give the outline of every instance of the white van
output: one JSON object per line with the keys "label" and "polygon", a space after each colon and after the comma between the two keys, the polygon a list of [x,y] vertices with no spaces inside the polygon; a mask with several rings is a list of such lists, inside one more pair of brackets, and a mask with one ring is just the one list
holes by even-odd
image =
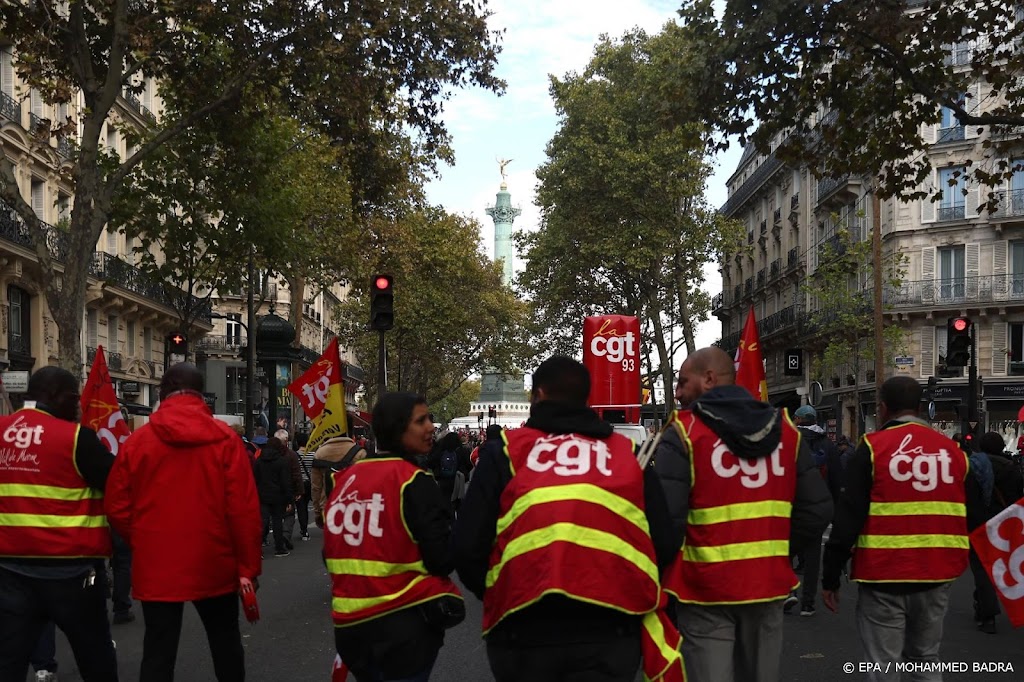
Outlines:
{"label": "white van", "polygon": [[629,438],[633,441],[635,448],[639,448],[648,438],[648,433],[646,428],[640,424],[613,424],[614,431],[623,435]]}

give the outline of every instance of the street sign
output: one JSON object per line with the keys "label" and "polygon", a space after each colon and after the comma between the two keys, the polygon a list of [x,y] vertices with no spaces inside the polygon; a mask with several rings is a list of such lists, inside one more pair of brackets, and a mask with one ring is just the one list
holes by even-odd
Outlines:
{"label": "street sign", "polygon": [[915,358],[912,356],[895,356],[895,365],[898,366],[905,365],[914,366],[915,362]]}
{"label": "street sign", "polygon": [[969,424],[972,431],[976,429],[978,425],[979,421],[968,421],[968,425]]}
{"label": "street sign", "polygon": [[785,351],[786,363],[784,371],[784,375],[791,376],[802,376],[803,372],[803,354],[802,349],[788,349]]}
{"label": "street sign", "polygon": [[821,403],[823,392],[823,388],[820,382],[816,381],[810,383],[809,405],[816,407]]}
{"label": "street sign", "polygon": [[30,372],[26,371],[5,371],[0,373],[0,377],[6,390],[10,393],[23,393],[27,392]]}

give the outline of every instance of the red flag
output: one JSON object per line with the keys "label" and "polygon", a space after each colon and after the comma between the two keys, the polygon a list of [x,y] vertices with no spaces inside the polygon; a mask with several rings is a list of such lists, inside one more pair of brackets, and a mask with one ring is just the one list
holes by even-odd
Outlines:
{"label": "red flag", "polygon": [[308,452],[313,452],[327,439],[347,433],[348,429],[344,397],[344,383],[342,377],[342,367],[337,337],[334,337],[320,358],[301,376],[288,386],[288,390],[298,398],[306,415],[315,424],[306,446]]}
{"label": "red flag", "polygon": [[126,440],[131,432],[123,417],[105,359],[104,347],[98,346],[89,376],[81,395],[82,425],[94,430],[100,439],[113,454],[117,455],[120,444]]}
{"label": "red flag", "polygon": [[759,338],[753,305],[751,305],[735,356],[736,378],[736,384],[745,388],[755,397],[763,401],[768,401],[768,395],[763,356]]}
{"label": "red flag", "polygon": [[1011,624],[1015,627],[1024,626],[1024,497],[973,531],[970,536],[971,544],[990,577]]}
{"label": "red flag", "polygon": [[339,654],[336,654],[332,670],[331,682],[345,682],[347,679],[349,671],[347,667],[341,659]]}

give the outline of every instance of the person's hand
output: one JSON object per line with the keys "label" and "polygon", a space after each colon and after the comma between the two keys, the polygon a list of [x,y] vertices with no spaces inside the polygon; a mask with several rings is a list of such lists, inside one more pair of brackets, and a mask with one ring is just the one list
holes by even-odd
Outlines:
{"label": "person's hand", "polygon": [[324,519],[320,514],[316,514],[314,520],[316,527],[323,530],[324,524]]}
{"label": "person's hand", "polygon": [[285,513],[291,513],[293,509],[293,505],[292,504],[288,504],[285,509]]}
{"label": "person's hand", "polygon": [[830,590],[824,589],[822,592],[822,598],[825,605],[828,609],[834,613],[839,613],[840,597],[838,590]]}
{"label": "person's hand", "polygon": [[294,497],[295,501],[297,502],[302,499],[303,495],[304,494],[299,494]]}
{"label": "person's hand", "polygon": [[242,593],[250,592],[254,592],[256,588],[253,583],[249,578],[243,577],[239,577],[239,592]]}

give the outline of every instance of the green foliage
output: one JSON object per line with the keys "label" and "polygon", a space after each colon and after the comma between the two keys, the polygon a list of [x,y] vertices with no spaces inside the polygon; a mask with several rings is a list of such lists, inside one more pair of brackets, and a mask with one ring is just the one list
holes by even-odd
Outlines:
{"label": "green foliage", "polygon": [[430,404],[430,408],[436,422],[446,424],[456,418],[469,415],[470,404],[478,400],[480,393],[480,382],[476,380],[467,380],[456,389],[453,393]]}
{"label": "green foliage", "polygon": [[680,325],[690,340],[695,323],[707,318],[710,302],[701,289],[703,265],[713,260],[740,232],[701,200],[711,169],[703,155],[705,129],[690,123],[666,125],[661,115],[664,81],[676,79],[669,65],[690,58],[691,49],[675,52],[676,44],[634,28],[616,41],[603,35],[585,71],[551,79],[550,89],[561,123],[547,148],[547,161],[539,168],[537,200],[543,213],[540,230],[517,235],[527,264],[517,283],[531,299],[544,323],[540,345],[547,351],[578,353],[583,316],[598,314],[631,314],[651,323],[653,340],[662,350],[662,365],[668,365],[665,326]]}
{"label": "green foliage", "polygon": [[[751,139],[764,151],[775,138],[785,138],[775,152],[785,161],[837,177],[850,172],[878,177],[880,197],[916,198],[943,189],[922,185],[932,169],[921,127],[939,123],[941,108],[951,109],[959,125],[988,134],[968,171],[974,181],[996,187],[1013,171],[1005,160],[1024,121],[1024,49],[1024,12],[1017,0],[972,0],[907,2],[903,0],[853,0],[814,2],[728,0],[716,13],[713,0],[687,0],[680,11],[685,22],[684,39],[704,44],[699,96],[702,119],[721,132]],[[669,105],[668,116],[690,121],[693,107]],[[689,100],[693,92],[676,88],[680,97]]]}
{"label": "green foliage", "polygon": [[395,328],[387,332],[389,390],[413,391],[424,395],[432,405],[455,393],[468,377],[490,367],[512,375],[516,367],[528,365],[533,352],[528,343],[529,310],[501,281],[501,265],[490,261],[479,249],[479,226],[475,221],[426,205],[404,210],[399,204],[387,215],[375,216],[361,226],[353,246],[355,260],[351,270],[349,298],[342,303],[339,311],[342,341],[354,348],[366,373],[367,405],[372,405],[381,391],[377,383],[377,333],[367,330],[370,275],[386,272],[394,277]]}

